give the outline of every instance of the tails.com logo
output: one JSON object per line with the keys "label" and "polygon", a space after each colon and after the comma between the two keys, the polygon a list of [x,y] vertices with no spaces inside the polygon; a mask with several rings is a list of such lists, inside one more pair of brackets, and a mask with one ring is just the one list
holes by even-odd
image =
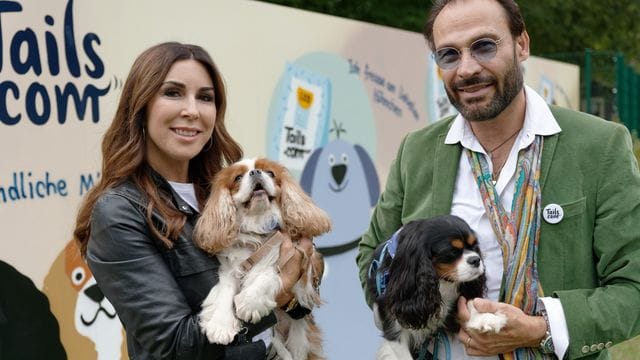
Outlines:
{"label": "tails.com logo", "polygon": [[[49,14],[33,16],[29,12],[39,9],[35,1],[30,1],[27,10],[19,1],[0,1],[0,82],[0,123],[9,126],[27,122],[37,125],[44,125],[54,120],[63,125],[68,118],[84,120],[89,107],[91,111],[91,121],[96,124],[100,119],[100,100],[113,87],[119,87],[122,83],[116,78],[105,85],[103,78],[105,74],[105,66],[99,52],[101,38],[93,32],[80,32],[74,26],[73,0],[68,0],[63,12],[57,16]],[[7,24],[22,24],[12,29]]]}

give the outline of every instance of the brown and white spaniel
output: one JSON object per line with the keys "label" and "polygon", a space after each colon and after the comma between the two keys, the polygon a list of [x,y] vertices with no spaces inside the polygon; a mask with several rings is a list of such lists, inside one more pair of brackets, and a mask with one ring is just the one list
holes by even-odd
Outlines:
{"label": "brown and white spaniel", "polygon": [[[276,296],[283,289],[278,267],[284,261],[280,258],[279,250],[282,239],[280,233],[285,234],[293,240],[316,237],[329,231],[331,227],[330,219],[324,211],[315,205],[282,165],[267,159],[247,159],[236,163],[220,171],[214,180],[211,196],[207,201],[195,230],[195,242],[206,251],[217,256],[220,262],[219,281],[209,293],[202,305],[200,324],[211,343],[229,344],[241,330],[241,320],[255,323],[275,309],[278,320],[272,346],[281,359],[323,359],[320,332],[310,314],[300,319],[294,319],[276,306]],[[301,306],[310,310],[321,303],[318,290],[322,269],[322,259],[320,253],[315,253],[308,259],[305,255],[303,275],[293,288],[294,297]]]}

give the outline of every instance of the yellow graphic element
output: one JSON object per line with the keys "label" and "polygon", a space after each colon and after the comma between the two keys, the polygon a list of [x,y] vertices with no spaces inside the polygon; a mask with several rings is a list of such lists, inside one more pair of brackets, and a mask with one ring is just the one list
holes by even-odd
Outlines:
{"label": "yellow graphic element", "polygon": [[297,87],[297,97],[299,105],[305,110],[310,108],[313,103],[314,97],[314,93],[301,87]]}

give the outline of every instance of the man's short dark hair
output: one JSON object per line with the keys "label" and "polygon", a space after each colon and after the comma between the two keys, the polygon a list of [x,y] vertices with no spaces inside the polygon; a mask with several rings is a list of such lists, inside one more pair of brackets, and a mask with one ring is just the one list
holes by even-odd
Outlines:
{"label": "man's short dark hair", "polygon": [[[516,37],[522,34],[525,30],[525,24],[518,4],[513,0],[494,0],[499,3],[504,10],[507,18],[512,36]],[[434,47],[433,28],[435,20],[444,7],[451,3],[463,0],[432,0],[432,6],[429,12],[423,33],[432,51],[435,50]]]}

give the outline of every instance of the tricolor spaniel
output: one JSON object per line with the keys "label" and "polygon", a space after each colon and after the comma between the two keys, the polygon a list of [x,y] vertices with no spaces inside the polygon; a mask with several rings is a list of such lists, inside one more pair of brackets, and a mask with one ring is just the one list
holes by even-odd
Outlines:
{"label": "tricolor spaniel", "polygon": [[[241,320],[255,323],[275,309],[278,320],[272,346],[280,358],[300,360],[323,358],[320,333],[310,314],[298,320],[292,318],[276,306],[276,295],[283,289],[278,267],[283,264],[283,259],[279,259],[279,250],[282,239],[281,233],[287,234],[294,241],[301,238],[313,238],[330,231],[331,224],[328,215],[313,203],[283,166],[267,159],[239,161],[220,171],[214,180],[212,193],[203,210],[195,231],[195,239],[199,246],[211,254],[216,254],[220,262],[219,281],[212,289],[204,301],[200,315],[200,325],[211,343],[229,344],[241,329]],[[320,304],[318,289],[323,263],[320,253],[315,252],[311,259],[305,259],[303,275],[293,288],[293,293],[299,304],[308,309]]]}
{"label": "tricolor spaniel", "polygon": [[[447,215],[409,222],[390,239],[379,246],[374,253],[374,259],[369,269],[367,290],[375,301],[373,308],[376,325],[382,330],[384,339],[377,353],[377,359],[408,359],[417,358],[419,353],[424,352],[429,341],[441,330],[456,334],[460,327],[456,320],[457,299],[461,296],[470,299],[483,296],[485,288],[484,266],[475,235],[466,222],[459,217]],[[467,325],[478,331],[498,331],[507,323],[504,315],[483,314],[488,316],[479,321],[473,318]],[[473,301],[468,301],[471,312],[476,317]]]}

